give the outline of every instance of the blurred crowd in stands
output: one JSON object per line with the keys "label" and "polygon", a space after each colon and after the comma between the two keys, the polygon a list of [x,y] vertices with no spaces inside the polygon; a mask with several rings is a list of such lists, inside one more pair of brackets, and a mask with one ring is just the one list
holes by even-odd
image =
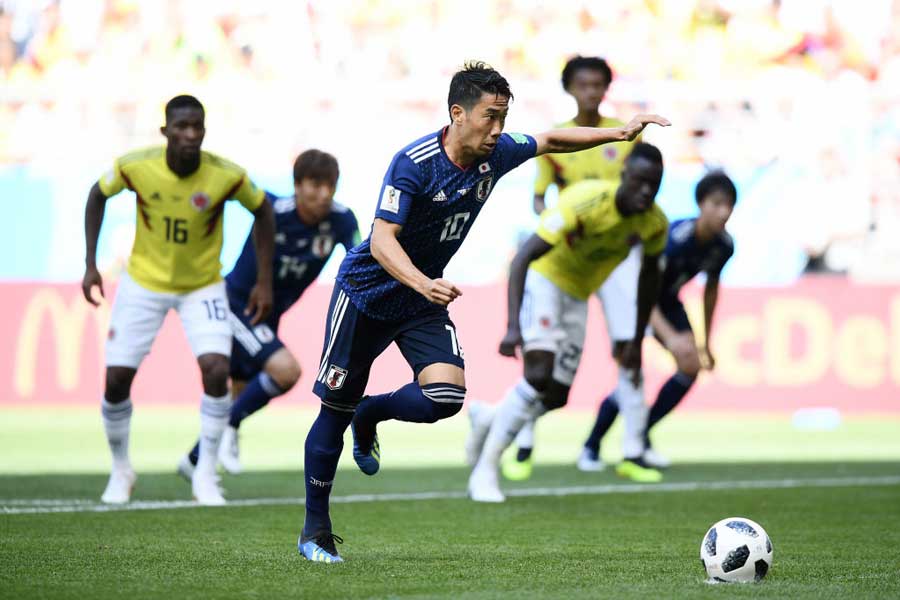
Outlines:
{"label": "blurred crowd in stands", "polygon": [[[722,166],[741,182],[741,198],[733,225],[738,247],[749,242],[757,252],[732,281],[750,285],[786,282],[802,271],[846,273],[863,280],[900,280],[900,0],[492,0],[314,0],[290,2],[275,0],[0,0],[0,184],[11,169],[28,168],[52,177],[60,170],[99,175],[112,157],[134,147],[158,143],[162,104],[175,93],[192,92],[208,106],[208,148],[238,161],[265,178],[287,173],[295,153],[309,146],[324,147],[341,157],[348,202],[368,219],[373,193],[393,150],[444,122],[448,76],[467,58],[485,58],[508,77],[517,96],[508,127],[533,133],[572,116],[573,106],[558,85],[561,66],[574,54],[605,56],[615,70],[615,80],[602,110],[625,118],[638,109],[665,113],[677,126],[651,139],[662,147],[672,176],[693,182],[704,167]],[[774,265],[788,242],[803,249],[803,263],[779,273]],[[63,200],[79,204],[87,190],[78,188]],[[528,207],[530,193],[523,192],[522,208]]]}

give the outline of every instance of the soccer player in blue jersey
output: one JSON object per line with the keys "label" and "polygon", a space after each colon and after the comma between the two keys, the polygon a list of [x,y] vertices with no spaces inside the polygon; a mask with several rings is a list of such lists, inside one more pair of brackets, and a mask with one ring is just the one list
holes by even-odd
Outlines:
{"label": "soccer player in blue jersey", "polygon": [[[348,253],[339,270],[331,302],[322,358],[313,391],[322,399],[322,408],[308,435],[305,446],[306,519],[297,547],[306,559],[324,562],[340,562],[329,514],[329,501],[346,429],[352,425],[354,458],[362,472],[372,476],[379,470],[380,450],[376,429],[377,423],[391,419],[430,424],[460,411],[466,393],[463,352],[446,306],[463,294],[456,285],[442,277],[445,266],[460,247],[499,178],[530,158],[548,152],[572,152],[609,142],[634,139],[650,122],[668,126],[668,121],[656,115],[639,115],[621,128],[563,128],[534,136],[502,133],[512,95],[508,82],[495,70],[482,62],[471,62],[452,77],[448,97],[450,124],[407,145],[395,155],[383,180],[370,237]],[[413,382],[386,394],[363,396],[372,363],[392,342],[396,343],[413,372]]]}
{"label": "soccer player in blue jersey", "polygon": [[[301,371],[298,361],[277,335],[280,320],[318,276],[337,244],[341,244],[348,250],[360,242],[357,221],[352,211],[333,200],[340,171],[335,156],[311,148],[298,156],[293,166],[294,196],[278,198],[266,194],[275,214],[275,246],[273,272],[273,309],[263,322],[254,325],[247,310],[249,293],[256,279],[256,255],[250,234],[233,269],[226,278],[226,289],[231,312],[230,317],[234,340],[230,371],[233,393],[237,398],[231,409],[228,425],[223,435],[218,455],[219,461],[227,472],[237,474],[241,470],[238,446],[238,429],[245,418],[267,405],[271,399],[289,391],[299,379]],[[189,480],[197,462],[199,446],[195,446],[179,463],[178,472]]]}
{"label": "soccer player in blue jersey", "polygon": [[[671,225],[667,246],[664,252],[665,264],[659,301],[651,314],[650,324],[656,338],[673,355],[678,370],[662,387],[655,402],[649,411],[644,435],[645,449],[642,462],[648,467],[665,468],[670,462],[651,447],[648,431],[682,400],[693,384],[701,368],[712,369],[715,363],[710,347],[712,322],[718,295],[720,273],[733,253],[733,241],[725,228],[737,200],[737,190],[731,179],[720,170],[705,175],[696,186],[695,195],[700,211],[698,217],[674,221]],[[706,275],[704,299],[705,345],[698,346],[684,307],[678,296],[680,289],[702,270]],[[601,404],[595,424],[584,446],[582,458],[593,461],[598,471],[602,466],[599,455],[600,443],[620,411],[612,393]],[[630,461],[623,461],[616,470],[622,475],[629,476]]]}

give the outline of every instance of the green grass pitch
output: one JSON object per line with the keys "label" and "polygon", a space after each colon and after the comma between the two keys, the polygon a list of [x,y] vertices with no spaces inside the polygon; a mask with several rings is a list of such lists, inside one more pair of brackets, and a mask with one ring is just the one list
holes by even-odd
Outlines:
{"label": "green grass pitch", "polygon": [[[793,430],[789,417],[678,414],[661,426],[656,443],[677,461],[661,485],[642,487],[617,480],[611,473],[583,474],[570,465],[592,416],[572,411],[552,416],[539,424],[536,473],[530,481],[504,486],[515,494],[504,505],[476,505],[462,497],[468,471],[461,465],[466,419],[461,416],[432,427],[390,423],[381,428],[384,471],[372,479],[355,471],[347,448],[335,486],[334,530],[345,538],[343,565],[310,564],[297,555],[296,543],[303,517],[302,445],[313,411],[276,407],[249,420],[241,430],[247,474],[223,479],[233,506],[219,508],[191,507],[189,486],[174,474],[174,464],[196,434],[198,415],[183,409],[143,409],[136,407],[131,451],[139,476],[132,509],[98,513],[96,502],[106,480],[107,457],[97,409],[5,409],[0,420],[0,598],[695,598],[801,598],[900,597],[900,419],[887,417],[850,418],[834,431]],[[775,546],[774,566],[765,581],[754,585],[707,585],[698,556],[701,538],[713,521],[737,515],[750,517],[765,526]],[[615,430],[604,448],[604,456],[615,460],[619,437]]]}

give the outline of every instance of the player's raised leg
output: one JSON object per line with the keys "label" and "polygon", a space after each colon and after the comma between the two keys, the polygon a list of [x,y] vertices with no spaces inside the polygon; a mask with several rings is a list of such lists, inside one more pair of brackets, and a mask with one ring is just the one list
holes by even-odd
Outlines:
{"label": "player's raised leg", "polygon": [[353,421],[354,457],[361,470],[370,476],[377,472],[380,462],[380,451],[376,429],[378,423],[391,419],[417,423],[433,423],[457,414],[462,408],[466,391],[465,385],[463,352],[453,323],[445,312],[415,320],[399,327],[396,336],[396,343],[413,370],[416,380],[390,393],[368,396],[359,403]]}

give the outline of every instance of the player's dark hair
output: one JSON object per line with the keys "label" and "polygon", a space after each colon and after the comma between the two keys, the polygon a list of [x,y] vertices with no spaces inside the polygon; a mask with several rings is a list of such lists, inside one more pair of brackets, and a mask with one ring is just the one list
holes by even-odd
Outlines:
{"label": "player's dark hair", "polygon": [[193,108],[198,109],[205,114],[205,110],[201,102],[195,97],[191,95],[178,95],[168,101],[165,107],[165,116],[167,121],[168,121],[173,111],[184,108]]}
{"label": "player's dark hair", "polygon": [[493,94],[506,97],[512,100],[513,96],[508,82],[500,73],[483,61],[468,61],[463,68],[455,73],[451,81],[448,96],[448,111],[455,104],[459,105],[468,111],[478,103],[484,93]]}
{"label": "player's dark hair", "polygon": [[336,184],[339,176],[339,168],[337,159],[331,154],[315,149],[309,149],[300,154],[295,161],[293,169],[293,177],[295,183],[300,183],[303,179],[308,178],[318,181],[326,181]]}
{"label": "player's dark hair", "polygon": [[695,198],[698,206],[707,195],[719,189],[730,197],[732,206],[736,205],[737,197],[737,190],[735,185],[729,176],[724,171],[716,170],[705,175],[698,183],[695,189]]}
{"label": "player's dark hair", "polygon": [[663,165],[663,158],[659,149],[655,146],[651,144],[643,142],[639,142],[634,145],[629,155],[626,159],[626,163],[638,158],[642,158],[656,164]]}
{"label": "player's dark hair", "polygon": [[607,85],[611,84],[613,77],[612,71],[606,60],[600,57],[584,57],[579,55],[570,59],[566,64],[562,72],[561,80],[563,88],[567,90],[576,72],[583,69],[588,70],[599,71],[605,76]]}

